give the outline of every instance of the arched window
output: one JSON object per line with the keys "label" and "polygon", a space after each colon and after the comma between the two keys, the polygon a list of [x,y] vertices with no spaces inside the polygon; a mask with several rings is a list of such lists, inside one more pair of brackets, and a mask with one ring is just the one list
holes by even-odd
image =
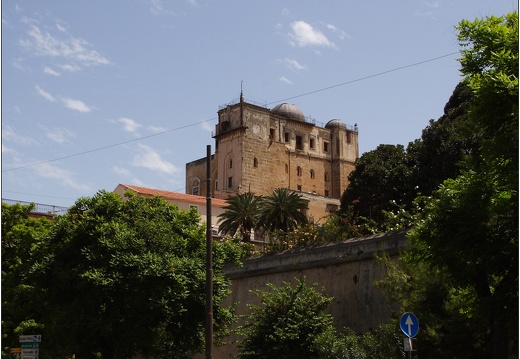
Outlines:
{"label": "arched window", "polygon": [[315,173],[313,169],[310,170],[310,175],[311,179],[314,179],[315,177]]}
{"label": "arched window", "polygon": [[233,167],[233,161],[231,157],[229,160],[229,168],[232,169]]}
{"label": "arched window", "polygon": [[289,169],[288,164],[285,164],[285,173],[288,173],[289,171]]}
{"label": "arched window", "polygon": [[297,168],[297,176],[301,177],[302,175],[302,169],[299,165]]}
{"label": "arched window", "polygon": [[324,177],[324,181],[327,182],[329,181],[329,174],[326,172],[325,171]]}

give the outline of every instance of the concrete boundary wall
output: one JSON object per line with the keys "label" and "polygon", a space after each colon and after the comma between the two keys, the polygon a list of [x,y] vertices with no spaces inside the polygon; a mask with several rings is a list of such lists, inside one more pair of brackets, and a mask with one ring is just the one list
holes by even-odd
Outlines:
{"label": "concrete boundary wall", "polygon": [[[236,311],[239,316],[248,312],[248,304],[259,304],[257,295],[250,291],[255,290],[268,290],[266,284],[270,283],[279,286],[286,282],[294,283],[295,279],[305,279],[308,285],[317,283],[317,289],[323,289],[327,295],[334,298],[327,311],[333,316],[333,324],[339,330],[347,326],[357,332],[365,332],[375,328],[389,318],[390,308],[381,290],[375,286],[375,282],[383,278],[385,270],[376,264],[375,256],[384,252],[395,258],[406,248],[406,233],[402,231],[352,239],[342,242],[300,249],[290,250],[274,254],[263,255],[246,259],[241,267],[226,266],[224,270],[227,277],[231,279],[231,292],[224,305],[236,304]],[[215,358],[231,358],[238,353],[233,344],[215,349]]]}

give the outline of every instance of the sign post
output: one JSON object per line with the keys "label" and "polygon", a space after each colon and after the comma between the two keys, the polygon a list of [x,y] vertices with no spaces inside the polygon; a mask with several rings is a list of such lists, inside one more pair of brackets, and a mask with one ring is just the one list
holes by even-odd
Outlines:
{"label": "sign post", "polygon": [[21,344],[21,359],[38,359],[39,355],[39,344],[41,341],[41,335],[19,335],[19,341]]}
{"label": "sign post", "polygon": [[403,333],[408,337],[404,339],[404,347],[405,351],[408,351],[410,359],[413,351],[412,340],[417,334],[419,329],[419,322],[416,316],[413,313],[407,312],[401,316],[400,323],[400,327]]}

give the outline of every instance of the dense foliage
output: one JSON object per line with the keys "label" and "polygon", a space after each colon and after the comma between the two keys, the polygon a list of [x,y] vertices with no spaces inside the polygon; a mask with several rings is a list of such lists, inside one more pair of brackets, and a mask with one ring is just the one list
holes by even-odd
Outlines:
{"label": "dense foliage", "polygon": [[432,195],[423,199],[421,210],[412,215],[413,228],[410,232],[410,247],[401,258],[399,267],[387,260],[389,276],[384,284],[393,299],[401,303],[403,309],[414,311],[424,319],[425,329],[421,341],[427,350],[421,357],[436,358],[504,358],[518,350],[518,79],[518,14],[514,12],[503,17],[493,17],[471,21],[462,21],[458,27],[460,40],[463,47],[461,63],[465,81],[474,96],[465,115],[467,125],[480,140],[478,149],[465,163],[464,167],[456,177],[446,179]]}
{"label": "dense foliage", "polygon": [[245,316],[246,322],[238,329],[244,338],[239,344],[241,358],[262,359],[280,358],[349,359],[389,359],[402,357],[401,337],[395,324],[382,325],[374,331],[359,335],[347,328],[341,333],[337,332],[332,325],[332,318],[329,314],[325,314],[325,310],[333,299],[324,293],[316,290],[316,283],[309,287],[303,280],[295,279],[295,284],[285,282],[279,288],[272,284],[267,284],[268,291],[255,290],[260,300],[260,305],[250,305],[251,312]]}
{"label": "dense foliage", "polygon": [[284,188],[276,188],[268,197],[256,196],[251,193],[240,193],[235,195],[228,200],[228,205],[224,207],[225,211],[219,217],[219,231],[225,234],[234,235],[238,233],[244,242],[250,242],[252,230],[257,230],[257,233],[267,232],[272,233],[278,231],[287,233],[307,224],[307,218],[304,213],[307,208],[308,203],[297,192]]}
{"label": "dense foliage", "polygon": [[[200,216],[194,211],[182,211],[158,197],[146,198],[129,195],[124,201],[114,193],[99,192],[93,198],[80,198],[66,215],[57,217],[45,239],[34,244],[36,254],[26,273],[28,281],[38,289],[40,303],[24,307],[27,314],[38,314],[44,339],[42,355],[46,357],[59,357],[75,355],[84,358],[127,358],[139,353],[146,357],[187,358],[203,348],[205,315],[205,228],[199,224]],[[231,310],[220,305],[228,292],[228,282],[221,273],[224,261],[235,259],[233,249],[227,244],[214,246],[214,275],[213,282],[215,331],[220,333],[233,318]],[[44,313],[37,310],[45,307]]]}
{"label": "dense foliage", "polygon": [[26,333],[41,334],[43,328],[39,320],[44,309],[41,304],[41,294],[39,289],[27,276],[35,259],[37,246],[44,240],[50,229],[52,223],[44,218],[37,219],[31,218],[28,215],[35,205],[23,206],[19,204],[9,205],[2,203],[2,226],[1,230],[2,240],[2,341],[2,358],[10,358],[9,347],[19,347],[18,336]]}

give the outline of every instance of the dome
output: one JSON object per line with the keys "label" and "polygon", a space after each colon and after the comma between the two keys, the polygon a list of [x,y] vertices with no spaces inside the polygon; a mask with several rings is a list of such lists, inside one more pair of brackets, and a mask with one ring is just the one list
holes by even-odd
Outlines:
{"label": "dome", "polygon": [[291,119],[296,121],[305,122],[305,118],[304,114],[299,108],[294,105],[283,103],[275,106],[271,111],[274,114],[280,115]]}
{"label": "dome", "polygon": [[325,128],[331,129],[336,128],[346,128],[346,124],[341,121],[342,120],[336,119],[332,119],[334,120],[330,120],[325,126]]}

